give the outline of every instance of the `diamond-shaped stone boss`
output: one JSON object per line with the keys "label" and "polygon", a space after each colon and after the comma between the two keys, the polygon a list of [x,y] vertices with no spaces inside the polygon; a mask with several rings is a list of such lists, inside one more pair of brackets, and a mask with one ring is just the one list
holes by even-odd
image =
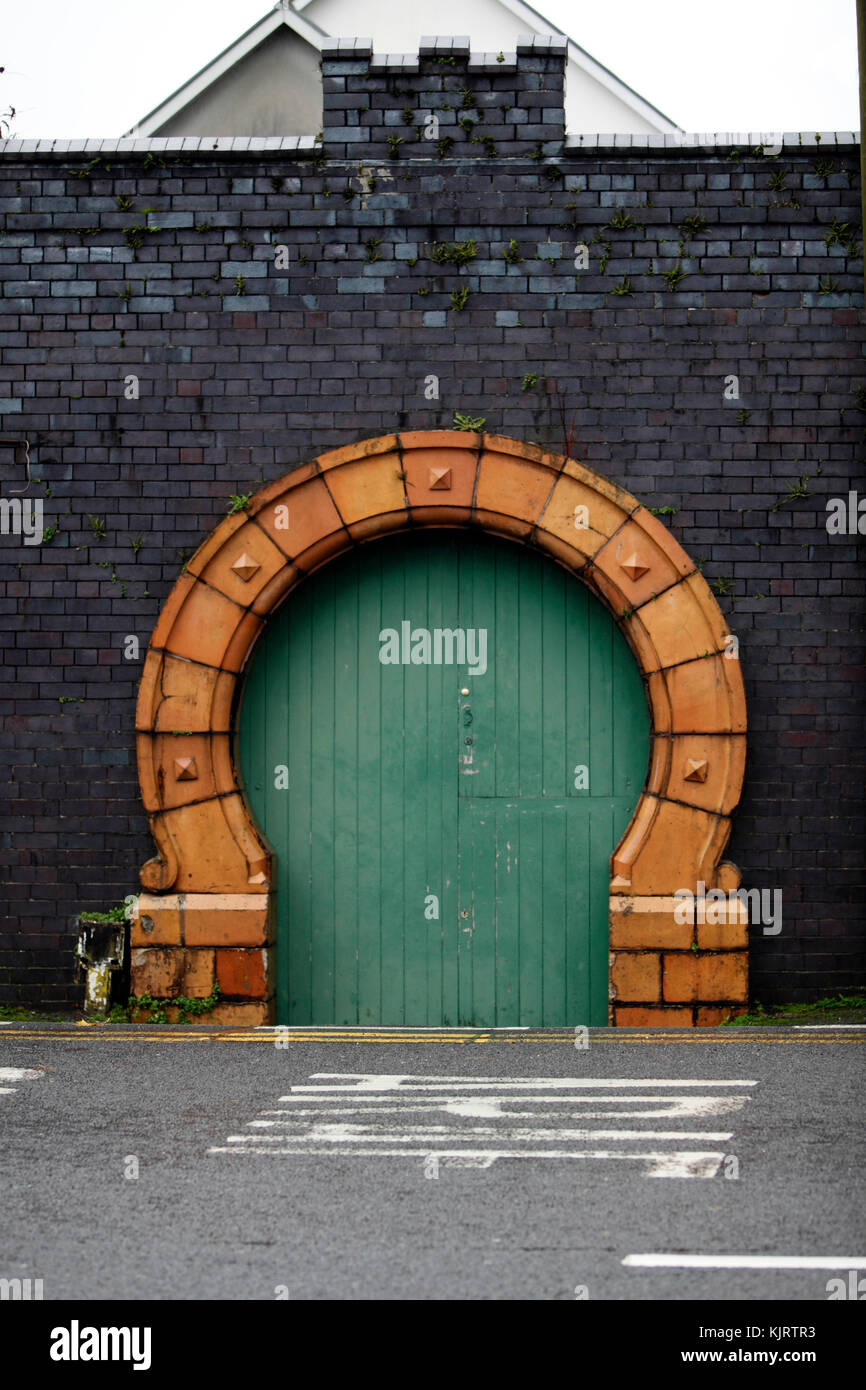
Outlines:
{"label": "diamond-shaped stone boss", "polygon": [[249,582],[261,567],[259,563],[249,556],[244,552],[238,558],[231,567],[232,571],[244,582]]}

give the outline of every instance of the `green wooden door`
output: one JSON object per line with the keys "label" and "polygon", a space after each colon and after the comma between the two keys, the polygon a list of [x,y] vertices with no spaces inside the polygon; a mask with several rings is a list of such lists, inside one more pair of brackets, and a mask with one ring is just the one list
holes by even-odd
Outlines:
{"label": "green wooden door", "polygon": [[581,583],[533,551],[491,537],[428,531],[367,545],[322,569],[293,595],[262,636],[245,683],[240,719],[239,760],[247,797],[276,859],[278,1022],[306,1024],[562,1026],[607,1021],[609,857],[633,812],[645,778],[649,748],[649,715],[635,660],[606,611]]}

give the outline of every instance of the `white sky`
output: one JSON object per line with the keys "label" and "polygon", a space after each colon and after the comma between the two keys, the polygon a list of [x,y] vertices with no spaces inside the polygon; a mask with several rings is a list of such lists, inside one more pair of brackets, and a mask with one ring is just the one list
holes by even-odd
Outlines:
{"label": "white sky", "polygon": [[[573,0],[535,0],[535,8],[678,124],[691,131],[851,131],[859,129],[855,0],[610,0],[592,5]],[[0,110],[16,106],[12,132],[22,138],[119,136],[271,8],[270,0],[78,0],[0,0],[4,11],[0,41]]]}

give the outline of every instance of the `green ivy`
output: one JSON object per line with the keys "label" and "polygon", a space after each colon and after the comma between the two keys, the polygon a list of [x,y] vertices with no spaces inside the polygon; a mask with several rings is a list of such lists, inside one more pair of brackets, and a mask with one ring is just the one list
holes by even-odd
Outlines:
{"label": "green ivy", "polygon": [[[220,995],[219,985],[215,982],[210,995],[203,998],[193,998],[182,994],[169,999],[157,999],[148,994],[132,996],[125,1007],[119,1006],[112,1010],[110,1017],[115,1021],[121,1021],[125,1018],[131,1022],[168,1023],[167,1011],[175,1008],[178,1012],[178,1022],[184,1024],[190,1022],[192,1018],[199,1017],[212,1011],[218,1002]],[[149,1011],[149,1017],[145,1019],[138,1017],[144,1009]]]}
{"label": "green ivy", "polygon": [[451,264],[462,266],[477,258],[477,248],[475,240],[471,239],[464,242],[434,242],[429,252],[430,259],[439,264]]}

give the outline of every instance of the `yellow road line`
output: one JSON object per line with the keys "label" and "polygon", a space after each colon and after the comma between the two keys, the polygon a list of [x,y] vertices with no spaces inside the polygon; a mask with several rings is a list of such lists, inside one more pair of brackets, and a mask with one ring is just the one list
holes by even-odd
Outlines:
{"label": "yellow road line", "polygon": [[[293,1043],[440,1044],[457,1044],[498,1042],[572,1045],[573,1036],[570,1032],[556,1035],[534,1034],[438,1034],[432,1033],[318,1032],[280,1034],[225,1032],[203,1034],[191,1031],[159,1033],[105,1031],[95,1029],[84,1032],[0,1032],[0,1045],[4,1038],[45,1042],[106,1042],[131,1041],[157,1043],[180,1042],[212,1042],[257,1043],[272,1046],[279,1040],[279,1050],[288,1051]],[[840,1035],[800,1037],[784,1037],[761,1035],[718,1036],[669,1034],[630,1034],[632,1035],[590,1037],[591,1045],[610,1043],[622,1046],[642,1044],[723,1046],[730,1044],[788,1045],[866,1045],[866,1036],[845,1037]]]}

